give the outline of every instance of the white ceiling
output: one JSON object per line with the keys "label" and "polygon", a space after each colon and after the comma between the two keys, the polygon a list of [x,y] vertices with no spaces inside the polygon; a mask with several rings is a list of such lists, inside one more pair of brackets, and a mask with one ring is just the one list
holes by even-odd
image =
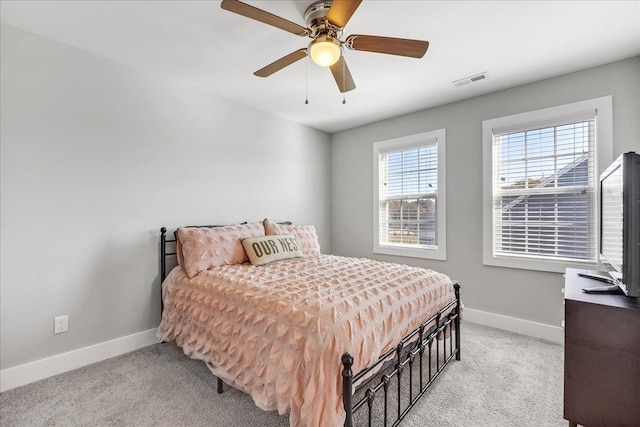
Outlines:
{"label": "white ceiling", "polygon": [[[344,55],[358,88],[347,93],[345,105],[329,70],[318,67],[305,58],[267,78],[255,77],[252,73],[279,58],[306,45],[310,40],[221,9],[219,1],[80,1],[30,1],[1,0],[0,21],[11,25],[132,66],[176,78],[235,101],[330,133],[379,120],[606,63],[640,54],[640,1],[398,1],[364,0],[347,25],[343,35],[366,34],[429,40],[430,46],[424,58],[418,59],[346,50]],[[252,5],[304,26],[303,13],[313,0],[247,1]],[[452,81],[487,71],[487,80],[455,88]],[[309,104],[304,103],[307,91]]]}

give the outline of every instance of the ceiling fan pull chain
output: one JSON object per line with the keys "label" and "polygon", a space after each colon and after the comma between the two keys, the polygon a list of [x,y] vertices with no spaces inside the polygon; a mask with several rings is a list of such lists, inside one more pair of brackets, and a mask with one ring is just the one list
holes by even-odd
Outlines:
{"label": "ceiling fan pull chain", "polygon": [[342,103],[343,105],[346,104],[346,62],[343,56],[342,60],[343,59],[342,63],[343,67],[342,77],[343,79],[343,88],[345,88],[345,90],[343,93],[343,98]]}
{"label": "ceiling fan pull chain", "polygon": [[308,61],[306,61],[305,64],[305,105],[307,105],[309,104],[308,97]]}

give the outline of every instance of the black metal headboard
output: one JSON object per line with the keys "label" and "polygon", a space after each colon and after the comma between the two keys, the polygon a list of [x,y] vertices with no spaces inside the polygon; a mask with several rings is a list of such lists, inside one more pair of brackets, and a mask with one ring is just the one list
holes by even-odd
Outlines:
{"label": "black metal headboard", "polygon": [[176,243],[177,240],[174,233],[174,239],[168,239],[166,235],[167,229],[165,226],[160,229],[161,233],[160,240],[160,283],[161,295],[160,299],[161,305],[161,315],[164,309],[164,305],[162,291],[162,285],[167,275],[166,268],[167,262],[166,258],[169,256],[174,256],[178,254],[174,245],[174,251],[167,251],[167,244]]}
{"label": "black metal headboard", "polygon": [[165,279],[167,274],[166,271],[166,257],[169,256],[177,255],[176,248],[171,252],[167,252],[167,243],[175,243],[177,239],[176,238],[174,233],[174,239],[168,239],[166,235],[167,230],[166,227],[162,227],[160,231],[161,231],[160,244],[160,274],[161,284]]}

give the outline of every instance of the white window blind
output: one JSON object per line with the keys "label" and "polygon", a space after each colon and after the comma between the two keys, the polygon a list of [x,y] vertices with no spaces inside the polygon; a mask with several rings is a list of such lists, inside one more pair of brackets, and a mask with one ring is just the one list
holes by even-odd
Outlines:
{"label": "white window blind", "polygon": [[380,154],[380,216],[380,240],[382,244],[408,246],[437,246],[436,219],[437,189],[437,141],[430,141],[419,147]]}
{"label": "white window blind", "polygon": [[568,119],[564,118],[551,124],[524,127],[520,129],[493,130],[492,182],[493,244],[494,256],[518,257],[594,263],[597,257],[596,224],[596,177],[595,160],[596,118],[594,110],[586,118],[584,113]]}
{"label": "white window blind", "polygon": [[439,259],[445,258],[444,230],[444,195],[442,194],[444,186],[444,129],[435,131],[394,140],[385,141],[374,144],[374,168],[376,175],[375,198],[374,252],[381,253]]}

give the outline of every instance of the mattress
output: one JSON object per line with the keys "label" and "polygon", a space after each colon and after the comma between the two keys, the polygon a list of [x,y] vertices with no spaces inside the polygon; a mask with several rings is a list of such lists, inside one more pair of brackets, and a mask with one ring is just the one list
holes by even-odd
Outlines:
{"label": "mattress", "polygon": [[264,266],[245,264],[215,267],[189,279],[180,266],[173,269],[163,284],[164,309],[157,336],[160,341],[175,341],[189,357],[205,361],[212,372],[228,384],[249,394],[259,408],[290,414],[290,426],[343,426],[345,415],[342,403],[341,355],[347,351],[354,356],[353,372],[357,372],[370,365],[422,322],[455,299],[452,282],[446,275],[432,270],[359,258],[342,257],[330,255],[315,255],[275,262]]}

